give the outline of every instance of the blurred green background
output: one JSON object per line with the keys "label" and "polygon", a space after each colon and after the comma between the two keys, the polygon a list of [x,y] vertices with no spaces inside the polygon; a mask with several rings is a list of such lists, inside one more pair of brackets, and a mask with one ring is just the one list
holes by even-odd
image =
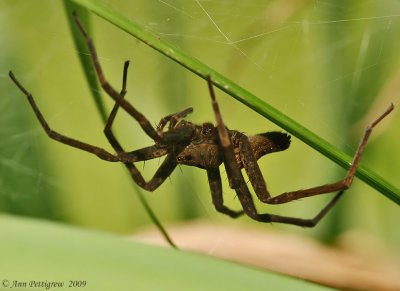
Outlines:
{"label": "blurred green background", "polygon": [[[166,39],[239,84],[349,154],[353,154],[365,125],[386,107],[391,100],[398,103],[400,88],[400,3],[396,1],[246,1],[143,1],[108,1],[115,9],[160,37]],[[130,233],[151,223],[138,200],[131,182],[121,165],[104,162],[89,154],[52,141],[44,134],[25,99],[7,77],[10,68],[34,96],[51,126],[61,133],[112,150],[102,133],[103,125],[84,77],[72,39],[62,1],[40,0],[0,0],[0,93],[0,211],[21,215],[39,217],[119,233]],[[330,242],[348,230],[359,231],[376,238],[400,253],[399,206],[357,179],[336,208],[315,229],[303,229],[291,226],[260,224],[245,218],[233,220],[213,210],[205,171],[183,166],[175,171],[169,180],[153,193],[145,193],[154,211],[163,223],[168,224],[201,217],[211,223],[250,224],[261,229],[284,229]],[[165,115],[193,105],[195,112],[188,118],[196,123],[213,120],[206,82],[107,22],[92,15],[92,34],[107,78],[116,88],[120,87],[123,62],[131,59],[127,99],[155,124]],[[272,194],[318,185],[340,179],[346,172],[293,137],[290,150],[262,158],[260,164]],[[400,158],[398,154],[400,115],[397,109],[373,134],[362,162],[399,188]],[[218,98],[225,122],[230,128],[252,133],[279,130],[276,126],[227,95],[218,92]],[[126,149],[135,149],[149,145],[151,141],[131,118],[121,111],[114,129]],[[317,197],[280,206],[257,205],[261,211],[301,217],[313,217],[326,202],[329,197]],[[233,208],[241,206],[225,182],[225,202]],[[156,160],[139,165],[148,178],[154,172],[160,161]],[[109,111],[113,103],[103,94]]]}

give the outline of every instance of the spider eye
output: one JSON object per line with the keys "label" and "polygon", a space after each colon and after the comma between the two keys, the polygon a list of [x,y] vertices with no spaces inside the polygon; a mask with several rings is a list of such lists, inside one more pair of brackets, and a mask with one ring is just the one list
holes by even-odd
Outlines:
{"label": "spider eye", "polygon": [[208,136],[212,135],[214,127],[211,123],[203,123],[201,133],[204,136]]}
{"label": "spider eye", "polygon": [[191,161],[193,157],[191,156],[193,155],[188,154],[190,155],[182,155],[177,157],[178,162],[184,162]]}

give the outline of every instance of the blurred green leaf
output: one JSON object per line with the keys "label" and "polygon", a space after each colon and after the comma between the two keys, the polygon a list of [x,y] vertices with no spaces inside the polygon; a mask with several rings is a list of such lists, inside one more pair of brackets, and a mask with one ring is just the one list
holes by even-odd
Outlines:
{"label": "blurred green leaf", "polygon": [[[0,242],[0,255],[2,259],[0,265],[2,286],[10,288],[15,281],[21,283],[26,282],[27,287],[32,280],[39,282],[64,282],[64,287],[57,287],[57,290],[69,289],[70,281],[85,282],[84,290],[246,290],[312,290],[329,290],[327,288],[284,276],[201,255],[145,245],[129,241],[125,238],[110,235],[94,231],[83,230],[55,223],[18,218],[6,215],[0,215],[0,231],[2,235]],[[42,290],[48,289],[43,286]]]}

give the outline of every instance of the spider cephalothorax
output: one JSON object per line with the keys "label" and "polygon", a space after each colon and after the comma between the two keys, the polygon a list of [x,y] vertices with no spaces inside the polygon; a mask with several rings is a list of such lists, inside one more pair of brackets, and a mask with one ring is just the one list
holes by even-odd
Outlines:
{"label": "spider cephalothorax", "polygon": [[[90,53],[100,84],[105,91],[115,102],[104,129],[105,135],[116,153],[111,153],[99,147],[76,140],[61,134],[51,129],[36,104],[32,96],[15,77],[10,70],[10,76],[13,81],[26,96],[44,130],[50,138],[73,147],[89,152],[104,160],[112,162],[122,162],[129,171],[133,180],[142,188],[149,191],[153,191],[161,185],[174,170],[178,164],[195,166],[206,170],[209,182],[213,203],[218,211],[232,217],[236,217],[245,214],[255,220],[263,222],[276,222],[311,227],[318,223],[321,219],[333,206],[352,182],[358,165],[372,130],[379,122],[393,110],[393,104],[366,128],[351,165],[344,179],[337,182],[311,188],[283,193],[272,197],[267,189],[265,181],[258,165],[257,160],[266,154],[287,149],[290,144],[290,137],[287,133],[275,132],[270,132],[249,136],[237,130],[230,130],[225,127],[214,92],[212,78],[208,75],[207,80],[217,126],[207,123],[197,125],[183,119],[194,110],[189,108],[162,118],[156,128],[125,99],[127,73],[129,62],[124,64],[122,89],[119,94],[108,82],[105,78],[93,43],[75,15],[75,20],[87,43]],[[265,213],[259,214],[256,208],[248,186],[242,174],[242,169],[246,172],[254,192],[260,201],[270,204],[278,204],[326,193],[338,192],[326,206],[312,219],[302,219]],[[111,129],[116,115],[121,106],[132,118],[136,120],[147,135],[154,140],[154,145],[132,151],[125,151],[113,134]],[[230,187],[235,191],[243,209],[239,211],[232,210],[225,206],[223,200],[221,178],[219,168],[222,163],[225,167]],[[136,162],[162,157],[166,157],[152,178],[147,182],[135,165]]]}

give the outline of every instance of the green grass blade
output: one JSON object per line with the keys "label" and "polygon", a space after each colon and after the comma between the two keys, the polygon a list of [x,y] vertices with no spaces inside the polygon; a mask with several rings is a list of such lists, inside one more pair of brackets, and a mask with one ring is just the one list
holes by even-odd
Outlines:
{"label": "green grass blade", "polygon": [[[77,27],[73,19],[72,14],[74,11],[78,14],[81,21],[85,28],[90,33],[90,16],[87,9],[68,0],[64,0],[64,5],[67,18],[78,54],[84,73],[98,111],[104,124],[108,117],[101,95],[97,78],[89,53],[86,42],[84,40],[81,33]],[[151,207],[141,191],[136,185],[133,184],[134,190],[138,197],[140,202],[153,223],[159,230],[166,240],[172,247],[176,248],[176,247],[166,230],[151,208]]]}
{"label": "green grass blade", "polygon": [[93,69],[92,63],[87,46],[71,16],[73,11],[76,11],[80,16],[81,21],[90,34],[91,29],[89,12],[81,6],[77,5],[70,1],[64,0],[64,4],[66,16],[71,32],[80,62],[82,66],[85,76],[95,104],[103,122],[105,122],[107,118],[106,110],[103,102],[94,68]]}
{"label": "green grass blade", "polygon": [[176,249],[178,249],[178,248],[166,230],[161,222],[155,214],[142,192],[138,187],[134,185],[134,189],[139,199],[147,214],[150,218],[153,223],[161,233],[161,234],[170,246],[171,246]]}
{"label": "green grass blade", "polygon": [[[342,167],[348,169],[353,158],[339,150],[334,146],[307,129],[300,124],[267,103],[212,69],[198,60],[188,55],[172,44],[158,37],[122,15],[106,4],[102,1],[96,0],[72,0],[90,10],[101,17],[125,31],[146,44],[168,57],[199,76],[205,78],[211,74],[214,85],[279,126],[304,142],[330,159]],[[394,202],[400,205],[400,190],[366,167],[361,165],[358,169],[356,175],[362,180],[380,192]]]}
{"label": "green grass blade", "polygon": [[[94,290],[250,290],[328,290],[328,288],[285,276],[210,257],[132,242],[122,237],[50,222],[16,217],[5,215],[0,215],[0,231],[2,235],[0,242],[0,272],[1,288],[5,289],[26,290],[32,289],[43,290],[69,290],[73,289]],[[50,289],[45,286],[46,282],[60,282],[65,285]],[[70,286],[74,281],[81,286]],[[32,282],[43,285],[31,286]]]}

